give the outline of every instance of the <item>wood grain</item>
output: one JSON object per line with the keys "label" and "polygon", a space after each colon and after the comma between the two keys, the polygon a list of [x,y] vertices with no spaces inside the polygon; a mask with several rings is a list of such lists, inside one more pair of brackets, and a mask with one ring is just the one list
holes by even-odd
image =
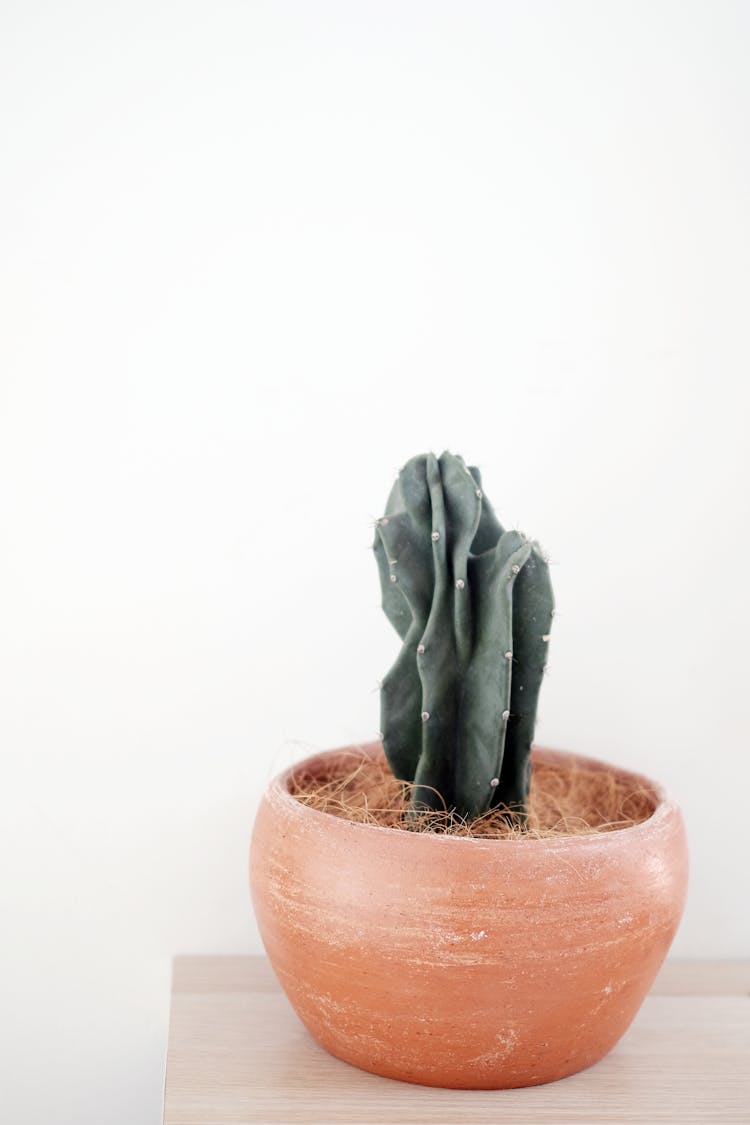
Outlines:
{"label": "wood grain", "polygon": [[175,963],[165,1091],[164,1125],[353,1125],[382,1122],[392,1125],[455,1125],[507,1122],[516,1125],[636,1123],[750,1123],[750,962],[667,962],[633,1025],[611,1054],[587,1071],[548,1085],[508,1091],[454,1091],[412,1086],[366,1074],[331,1057],[312,1040],[293,1013],[263,957],[177,957]]}

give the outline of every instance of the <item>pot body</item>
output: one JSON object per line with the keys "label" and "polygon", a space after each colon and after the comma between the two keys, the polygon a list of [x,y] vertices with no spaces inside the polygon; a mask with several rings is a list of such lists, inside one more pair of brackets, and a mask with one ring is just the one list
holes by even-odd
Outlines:
{"label": "pot body", "polygon": [[[651,818],[632,828],[585,836],[499,841],[415,833],[357,824],[308,808],[289,795],[285,773],[270,784],[257,815],[251,851],[251,889],[260,930],[270,961],[293,1007],[316,1040],[337,1057],[376,1074],[417,1083],[458,1088],[503,1088],[545,1083],[591,1066],[611,1049],[631,1023],[669,948],[683,910],[687,879],[687,850],[681,813],[652,782],[631,774],[635,788],[645,784],[655,793],[656,809]],[[553,751],[534,750],[535,760],[613,768],[592,760]],[[326,754],[307,761],[312,769]],[[363,749],[380,753],[377,742]]]}

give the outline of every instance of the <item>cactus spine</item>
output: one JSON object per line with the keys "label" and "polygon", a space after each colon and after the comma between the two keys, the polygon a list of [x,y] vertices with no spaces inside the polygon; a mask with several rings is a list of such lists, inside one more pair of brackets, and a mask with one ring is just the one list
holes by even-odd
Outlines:
{"label": "cactus spine", "polygon": [[473,817],[501,804],[524,816],[530,781],[530,752],[553,612],[553,600],[548,567],[537,545],[515,531],[504,531],[482,492],[480,473],[447,451],[439,459],[430,453],[409,460],[392,489],[383,517],[377,521],[374,548],[380,574],[383,609],[403,641],[401,652],[381,685],[381,725],[385,752],[395,776],[413,783],[412,810],[446,808],[458,816]]}

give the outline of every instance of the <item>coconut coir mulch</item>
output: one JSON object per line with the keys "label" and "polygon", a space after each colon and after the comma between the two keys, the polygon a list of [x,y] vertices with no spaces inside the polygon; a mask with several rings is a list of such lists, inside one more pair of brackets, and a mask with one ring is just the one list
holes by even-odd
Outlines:
{"label": "coconut coir mulch", "polygon": [[533,763],[528,815],[525,825],[515,813],[498,808],[470,821],[459,818],[447,811],[427,812],[407,818],[412,786],[397,780],[390,771],[386,758],[352,750],[313,768],[301,766],[292,772],[288,790],[299,801],[320,811],[355,822],[397,829],[486,838],[506,839],[527,836],[538,838],[606,832],[633,826],[648,818],[656,807],[655,794],[647,788],[638,788],[624,775],[604,769],[596,769],[577,764],[563,765],[540,762]]}

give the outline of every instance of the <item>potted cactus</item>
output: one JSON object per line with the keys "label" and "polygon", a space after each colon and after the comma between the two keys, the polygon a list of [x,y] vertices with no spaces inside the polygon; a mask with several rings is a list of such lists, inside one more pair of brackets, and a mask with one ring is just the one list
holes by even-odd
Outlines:
{"label": "potted cactus", "polygon": [[[563,752],[531,747],[554,610],[548,566],[537,545],[517,532],[503,529],[484,495],[480,473],[450,453],[415,456],[402,470],[376,527],[375,545],[384,611],[401,638],[402,649],[381,687],[382,740],[357,748],[361,761],[377,763],[385,756],[407,799],[397,826],[329,813],[300,800],[295,778],[343,778],[353,753],[351,748],[319,754],[272,781],[258,810],[251,851],[251,887],[261,935],[278,978],[303,1022],[325,1048],[350,1063],[385,1076],[436,1086],[498,1088],[547,1082],[582,1069],[605,1055],[632,1021],[676,933],[686,891],[687,855],[681,814],[656,783],[628,771]],[[545,770],[597,779],[641,795],[641,816],[582,832],[532,830],[533,777]],[[508,830],[488,835],[471,829],[495,816]]]}

